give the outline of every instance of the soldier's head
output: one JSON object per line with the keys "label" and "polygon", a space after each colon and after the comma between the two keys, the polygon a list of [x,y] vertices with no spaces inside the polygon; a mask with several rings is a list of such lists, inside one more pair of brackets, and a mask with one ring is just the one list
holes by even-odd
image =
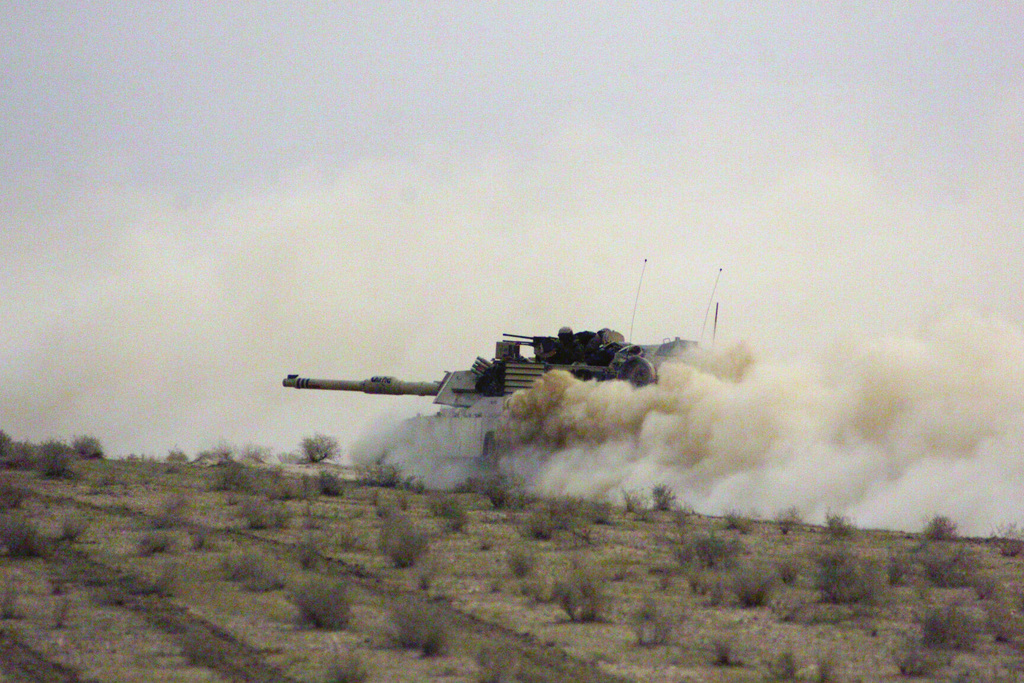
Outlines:
{"label": "soldier's head", "polygon": [[559,329],[558,333],[558,337],[560,341],[564,342],[569,341],[573,339],[573,330],[568,326],[564,326]]}

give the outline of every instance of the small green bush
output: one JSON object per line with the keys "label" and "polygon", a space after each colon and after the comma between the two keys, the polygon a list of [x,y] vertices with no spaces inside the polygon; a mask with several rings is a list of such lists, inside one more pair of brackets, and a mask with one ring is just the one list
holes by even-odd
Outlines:
{"label": "small green bush", "polygon": [[322,434],[317,433],[314,436],[306,437],[301,441],[301,448],[304,459],[310,463],[318,463],[336,457],[340,451],[339,443],[335,438]]}
{"label": "small green bush", "polygon": [[351,616],[351,602],[346,589],[341,583],[320,578],[316,578],[303,583],[292,592],[290,599],[298,610],[300,623],[324,630],[341,630],[348,626]]}
{"label": "small green bush", "polygon": [[382,553],[391,559],[395,567],[404,568],[413,566],[428,551],[428,539],[425,533],[419,530],[409,518],[399,513],[393,512],[383,519],[379,545]]}
{"label": "small green bush", "polygon": [[0,545],[5,546],[9,557],[18,558],[47,557],[49,549],[48,541],[36,526],[23,515],[10,513],[0,516]]}
{"label": "small green bush", "polygon": [[424,657],[440,656],[447,650],[449,641],[448,624],[438,611],[428,606],[415,602],[406,602],[396,607],[392,612],[393,638],[398,646],[408,649],[418,649]]}
{"label": "small green bush", "polygon": [[950,518],[942,515],[934,515],[926,524],[921,535],[928,541],[950,541],[956,539],[958,534],[957,524]]}
{"label": "small green bush", "polygon": [[911,556],[902,552],[890,554],[887,566],[887,576],[889,585],[894,586],[899,586],[904,585],[909,577],[913,575],[915,562]]}
{"label": "small green bush", "polygon": [[791,585],[795,584],[800,574],[802,567],[801,563],[791,559],[779,561],[775,568],[782,583],[786,585]]}

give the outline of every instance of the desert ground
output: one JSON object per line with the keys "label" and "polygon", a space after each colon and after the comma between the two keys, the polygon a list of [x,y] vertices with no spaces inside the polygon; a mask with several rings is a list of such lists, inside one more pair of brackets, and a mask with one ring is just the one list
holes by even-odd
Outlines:
{"label": "desert ground", "polygon": [[1024,680],[1024,543],[1017,528],[994,529],[990,538],[961,538],[950,520],[936,516],[917,534],[859,528],[838,514],[819,526],[804,523],[795,509],[764,521],[733,513],[720,518],[697,515],[667,489],[629,492],[622,504],[530,497],[504,477],[469,482],[457,491],[431,491],[389,466],[372,466],[352,472],[325,463],[284,470],[223,454],[200,465],[177,452],[165,459],[86,459],[58,444],[17,444],[8,439],[0,483],[0,681],[409,681],[482,682],[1006,680]]}

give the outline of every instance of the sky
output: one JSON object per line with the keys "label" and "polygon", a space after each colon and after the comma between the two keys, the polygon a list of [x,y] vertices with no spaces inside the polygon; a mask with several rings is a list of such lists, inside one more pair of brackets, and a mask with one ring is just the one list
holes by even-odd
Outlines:
{"label": "sky", "polygon": [[313,432],[333,435],[347,448],[370,424],[430,410],[430,399],[287,391],[280,383],[285,374],[360,379],[381,373],[426,381],[490,355],[502,333],[552,334],[565,323],[577,329],[617,328],[642,342],[701,337],[711,294],[720,311],[714,346],[743,343],[760,358],[817,363],[854,340],[915,336],[955,310],[1019,331],[1024,319],[1022,230],[1024,134],[1024,10],[1012,3],[562,2],[345,3],[4,2],[0,32],[0,427],[14,438],[36,440],[94,434],[112,455],[195,453],[223,442],[289,452]]}

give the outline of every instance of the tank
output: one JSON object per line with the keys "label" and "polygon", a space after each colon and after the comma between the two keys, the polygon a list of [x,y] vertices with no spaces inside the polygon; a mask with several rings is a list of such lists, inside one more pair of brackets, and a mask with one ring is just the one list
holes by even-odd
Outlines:
{"label": "tank", "polygon": [[506,333],[496,344],[494,356],[489,359],[478,356],[468,370],[448,371],[439,381],[409,382],[386,376],[376,376],[363,380],[315,379],[289,374],[282,382],[288,388],[362,392],[370,394],[434,396],[434,403],[441,407],[436,414],[415,418],[405,425],[411,440],[439,444],[456,459],[472,459],[485,466],[494,466],[504,450],[498,429],[507,397],[517,391],[529,388],[537,378],[552,370],[563,370],[582,380],[607,381],[625,381],[640,387],[656,382],[660,365],[697,343],[677,337],[655,344],[635,344],[626,342],[622,334],[606,328],[596,332],[574,332],[563,327],[558,336],[531,336]]}

